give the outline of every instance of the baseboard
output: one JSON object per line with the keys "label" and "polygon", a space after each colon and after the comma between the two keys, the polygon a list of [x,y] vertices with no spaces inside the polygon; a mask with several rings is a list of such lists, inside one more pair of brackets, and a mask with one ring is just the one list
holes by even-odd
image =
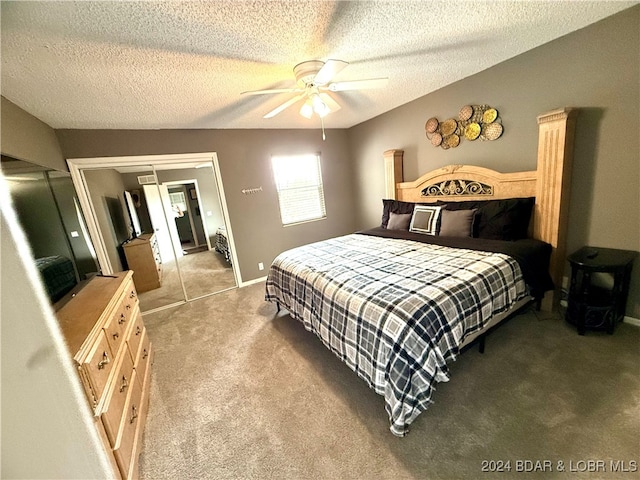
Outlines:
{"label": "baseboard", "polygon": [[249,286],[254,284],[259,283],[266,280],[267,279],[267,275],[263,277],[258,278],[245,282],[241,282],[239,286],[241,288]]}

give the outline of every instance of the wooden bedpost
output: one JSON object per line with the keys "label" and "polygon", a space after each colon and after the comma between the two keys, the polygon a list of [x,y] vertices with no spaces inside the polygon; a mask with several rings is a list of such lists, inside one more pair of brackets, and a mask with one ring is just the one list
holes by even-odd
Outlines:
{"label": "wooden bedpost", "polygon": [[538,116],[539,134],[537,164],[537,180],[534,222],[534,237],[553,245],[550,263],[550,272],[556,288],[553,292],[547,292],[540,307],[544,310],[550,311],[557,307],[559,303],[565,264],[567,230],[575,123],[578,109],[562,108]]}
{"label": "wooden bedpost", "polygon": [[403,168],[402,164],[403,158],[403,150],[388,150],[384,152],[385,172],[385,198],[390,199],[397,199],[397,184],[403,182]]}

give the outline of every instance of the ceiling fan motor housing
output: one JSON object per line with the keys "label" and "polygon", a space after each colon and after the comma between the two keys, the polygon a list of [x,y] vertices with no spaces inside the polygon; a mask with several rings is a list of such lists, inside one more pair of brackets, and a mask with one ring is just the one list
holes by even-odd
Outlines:
{"label": "ceiling fan motor housing", "polygon": [[297,82],[302,88],[313,83],[313,81],[317,74],[324,65],[324,62],[315,60],[311,61],[307,61],[297,64],[293,69],[294,74]]}

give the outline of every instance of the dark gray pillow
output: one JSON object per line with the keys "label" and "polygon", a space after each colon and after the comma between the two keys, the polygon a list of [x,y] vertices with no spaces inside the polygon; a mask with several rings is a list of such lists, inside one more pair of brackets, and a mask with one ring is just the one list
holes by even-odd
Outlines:
{"label": "dark gray pillow", "polygon": [[440,236],[461,237],[471,237],[473,232],[473,222],[476,209],[466,210],[447,210],[443,209],[441,212],[440,229],[439,234]]}
{"label": "dark gray pillow", "polygon": [[383,199],[383,209],[382,220],[381,224],[382,228],[388,228],[388,224],[390,213],[403,214],[412,214],[414,209],[415,203],[388,199]]}
{"label": "dark gray pillow", "polygon": [[529,198],[519,198],[500,200],[441,202],[436,202],[447,210],[462,210],[477,209],[474,228],[474,237],[489,239],[507,240],[511,241],[526,238],[535,200],[534,196]]}
{"label": "dark gray pillow", "polygon": [[403,214],[399,214],[390,212],[388,221],[387,225],[387,229],[396,230],[409,230],[409,226],[412,218],[412,213]]}

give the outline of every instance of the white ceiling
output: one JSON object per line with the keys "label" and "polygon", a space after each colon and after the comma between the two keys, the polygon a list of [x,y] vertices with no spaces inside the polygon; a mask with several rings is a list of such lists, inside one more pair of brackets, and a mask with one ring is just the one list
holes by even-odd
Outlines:
{"label": "white ceiling", "polygon": [[334,78],[338,81],[380,77],[390,78],[386,89],[332,93],[343,109],[324,117],[326,128],[348,128],[638,3],[609,1],[350,1],[252,1],[22,2],[1,1],[2,95],[54,128],[111,129],[208,128],[319,128],[318,117],[309,120],[298,115],[299,104],[268,120],[261,117],[293,95],[239,96],[242,91],[296,86],[292,69],[299,61],[337,59],[351,63]]}

